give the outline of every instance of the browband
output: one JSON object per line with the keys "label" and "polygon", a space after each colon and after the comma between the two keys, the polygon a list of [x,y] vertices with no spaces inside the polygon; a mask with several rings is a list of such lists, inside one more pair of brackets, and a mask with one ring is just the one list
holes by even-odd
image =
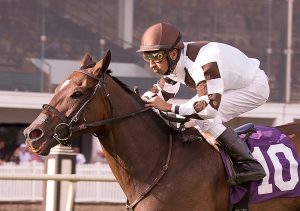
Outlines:
{"label": "browband", "polygon": [[76,70],[74,71],[82,73],[96,80],[100,81],[100,78],[97,77],[83,70]]}

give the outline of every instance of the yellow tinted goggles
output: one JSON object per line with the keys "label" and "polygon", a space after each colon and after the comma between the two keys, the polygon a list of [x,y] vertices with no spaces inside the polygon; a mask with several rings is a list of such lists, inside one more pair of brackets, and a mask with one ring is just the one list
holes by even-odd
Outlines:
{"label": "yellow tinted goggles", "polygon": [[150,60],[151,60],[158,63],[161,62],[162,62],[162,60],[166,58],[167,52],[163,50],[159,51],[151,52],[143,52],[143,58],[146,62],[150,62]]}

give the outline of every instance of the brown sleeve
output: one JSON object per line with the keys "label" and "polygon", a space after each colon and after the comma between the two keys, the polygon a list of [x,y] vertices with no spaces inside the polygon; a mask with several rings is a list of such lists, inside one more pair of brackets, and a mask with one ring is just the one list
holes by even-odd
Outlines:
{"label": "brown sleeve", "polygon": [[[208,93],[208,85],[207,85],[209,80],[221,78],[220,72],[218,66],[216,62],[212,62],[206,64],[202,66],[202,68],[204,72],[205,80],[202,81],[197,84],[196,88],[198,96],[207,96],[209,100],[209,105],[211,105],[214,109],[218,110],[218,109],[220,105],[222,95],[218,93]],[[200,112],[205,109],[208,104],[204,101],[198,101],[194,103],[194,109],[198,112],[196,113]]]}
{"label": "brown sleeve", "polygon": [[[170,93],[165,91],[164,88],[164,87],[166,83],[173,85],[177,83],[179,83],[169,78],[167,78],[161,77],[157,83],[158,84],[154,84],[152,88],[151,87],[150,91],[157,94],[160,90],[161,88],[161,93],[165,101],[167,101],[172,98],[174,98],[175,94],[176,93]],[[159,87],[159,88],[157,87],[158,85]]]}

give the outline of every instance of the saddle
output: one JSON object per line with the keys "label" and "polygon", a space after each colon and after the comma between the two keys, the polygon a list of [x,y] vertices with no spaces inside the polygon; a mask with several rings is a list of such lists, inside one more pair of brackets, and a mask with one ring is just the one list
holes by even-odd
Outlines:
{"label": "saddle", "polygon": [[[195,141],[198,141],[205,140],[217,150],[219,151],[217,141],[207,132],[202,130],[197,126],[188,127],[186,126],[189,121],[191,121],[191,119],[186,117],[181,117],[183,116],[178,117],[178,115],[171,113],[167,113],[160,111],[159,110],[159,114],[164,121],[176,132],[179,133],[182,138],[182,142],[185,144],[189,144]],[[254,130],[254,124],[252,123],[247,123],[245,124],[240,126],[234,129],[237,134],[240,135],[245,135],[244,140],[248,138]]]}
{"label": "saddle", "polygon": [[[235,129],[235,131],[248,146],[254,158],[262,164],[266,172],[268,172],[265,178],[261,181],[254,181],[242,184],[243,185],[229,185],[230,210],[248,210],[248,204],[253,204],[263,202],[278,197],[300,197],[300,169],[298,168],[300,165],[300,158],[289,136],[283,133],[276,127],[265,126],[248,123]],[[208,143],[217,148],[220,153],[225,168],[227,179],[230,179],[234,173],[236,165],[224,151],[211,136],[198,128],[187,128],[183,126],[188,120],[182,120],[181,118],[179,127],[184,138],[182,140],[186,143],[191,143],[196,140],[203,140],[203,136]],[[195,139],[194,136],[202,137],[199,139]]]}
{"label": "saddle", "polygon": [[[180,135],[183,144],[191,144],[192,142],[205,140],[212,146],[220,153],[227,173],[227,177],[230,178],[235,175],[235,170],[239,166],[231,160],[230,156],[226,154],[223,150],[219,148],[219,145],[215,138],[214,138],[207,132],[202,130],[196,126],[190,127],[186,127],[186,123],[191,120],[187,118],[178,118],[174,115],[170,116],[160,111],[160,115],[173,130]],[[249,197],[248,190],[247,192],[248,186],[244,186],[242,187],[235,187],[230,189],[230,192],[236,192],[232,195],[243,195],[236,202],[232,203],[230,209],[235,211],[240,210],[248,210]],[[249,136],[255,131],[255,127],[253,123],[248,123],[238,127],[234,129],[237,134],[243,137],[243,141],[248,139]]]}

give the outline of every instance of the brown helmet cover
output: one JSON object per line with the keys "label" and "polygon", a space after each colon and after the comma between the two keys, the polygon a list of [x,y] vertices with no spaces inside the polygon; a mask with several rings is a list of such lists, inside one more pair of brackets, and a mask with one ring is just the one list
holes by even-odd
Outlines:
{"label": "brown helmet cover", "polygon": [[168,50],[172,48],[182,49],[184,47],[183,42],[181,38],[181,35],[178,29],[172,25],[168,23],[160,22],[149,27],[144,33],[142,37],[141,42],[140,49],[136,51],[139,52],[151,51],[162,50]]}

